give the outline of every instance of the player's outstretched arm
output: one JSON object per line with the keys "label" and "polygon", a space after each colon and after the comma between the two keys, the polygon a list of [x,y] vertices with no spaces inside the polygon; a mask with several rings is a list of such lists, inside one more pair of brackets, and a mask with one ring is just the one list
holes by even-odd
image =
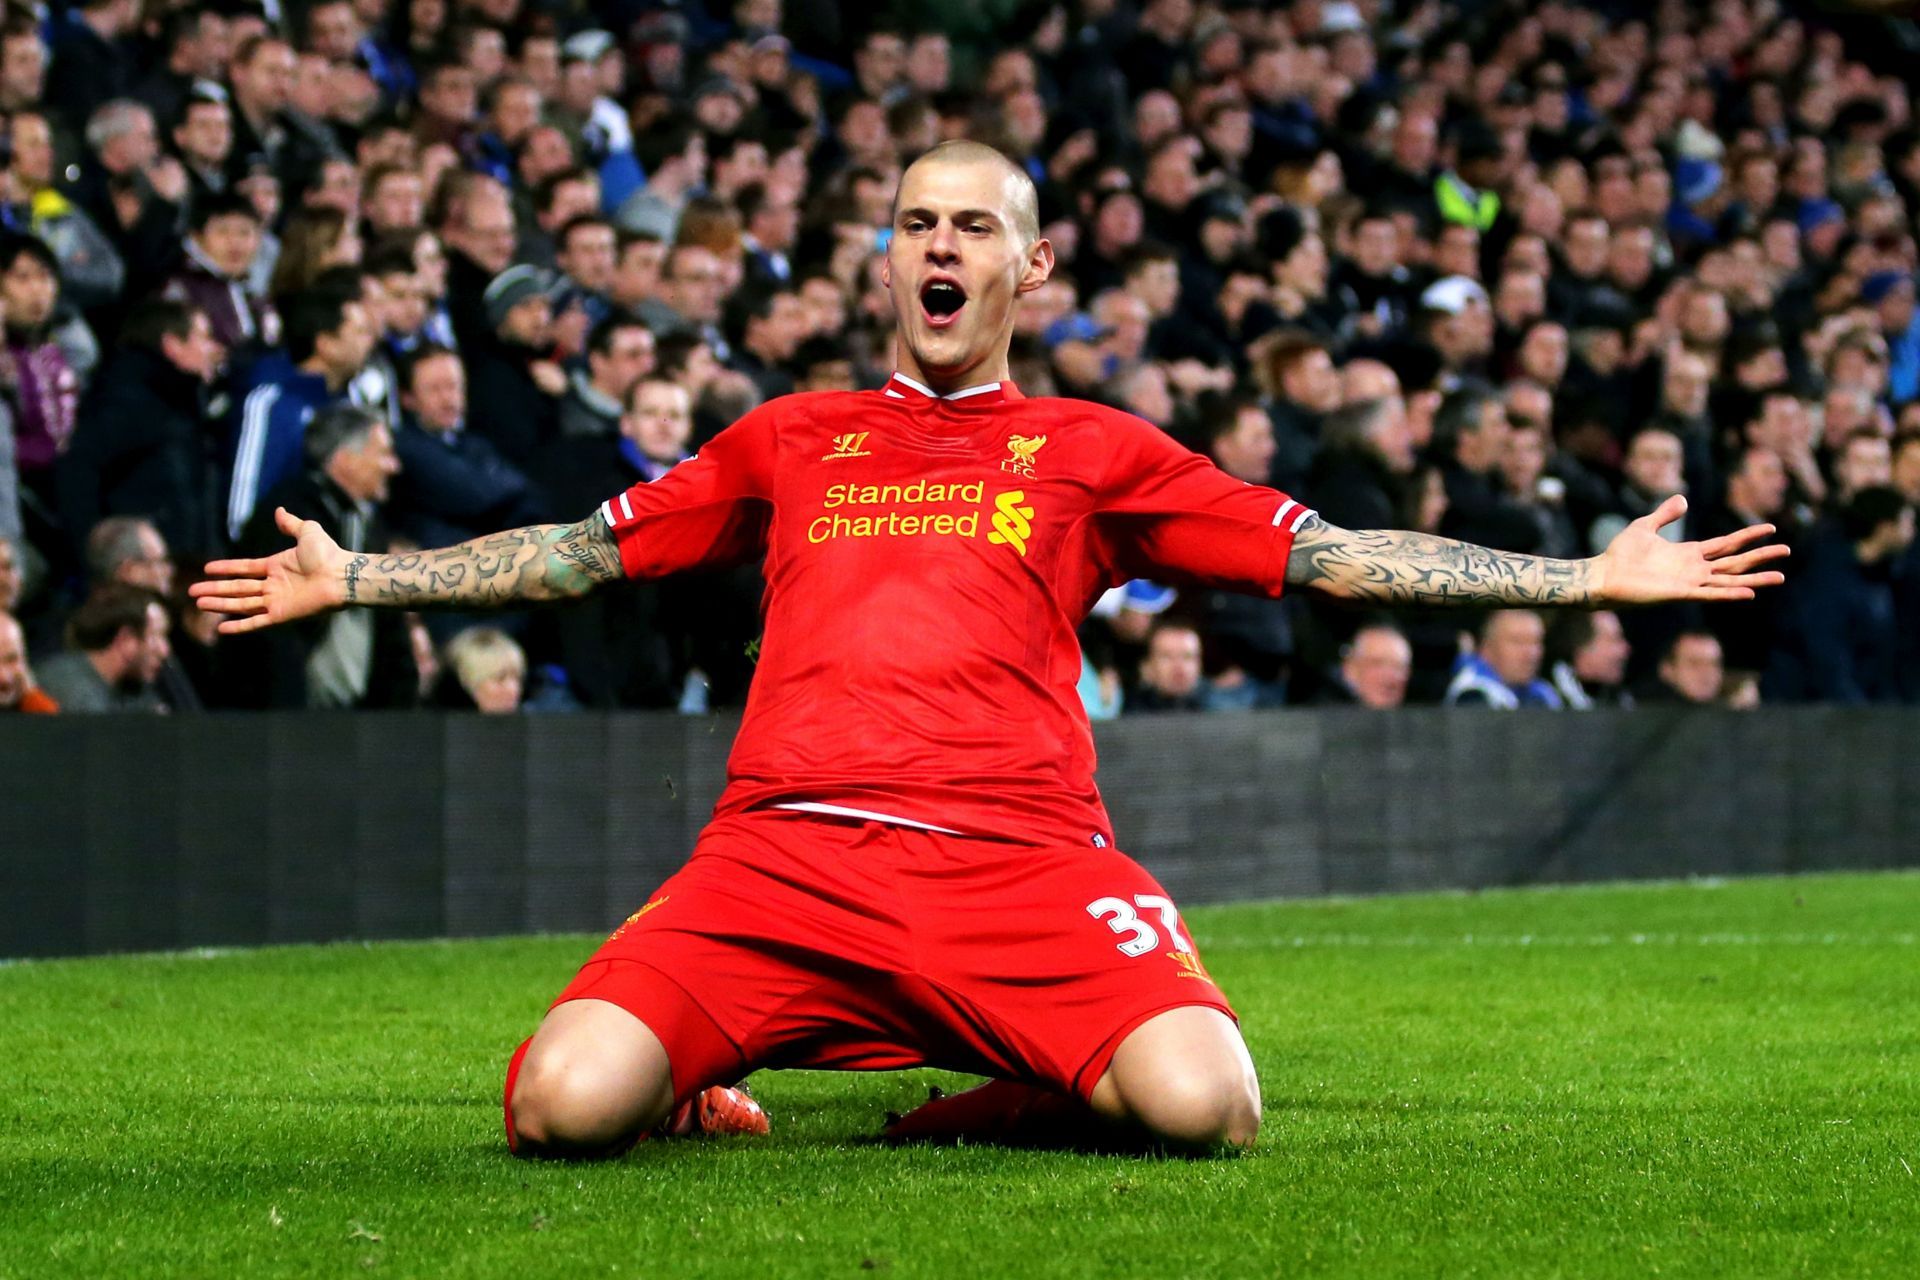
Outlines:
{"label": "player's outstretched arm", "polygon": [[597,514],[575,524],[527,526],[486,536],[443,549],[373,556],[345,551],[314,521],[303,520],[280,508],[275,515],[277,525],[296,545],[267,558],[214,561],[205,566],[208,578],[189,588],[202,610],[228,616],[218,625],[221,633],[242,633],[352,605],[422,608],[482,609],[579,597],[624,575],[612,532]]}
{"label": "player's outstretched arm", "polygon": [[1785,545],[1762,543],[1775,531],[1772,525],[1757,525],[1705,542],[1675,543],[1660,537],[1658,530],[1685,514],[1685,498],[1671,497],[1651,514],[1629,524],[1600,555],[1581,560],[1554,559],[1504,552],[1423,533],[1395,530],[1348,531],[1313,517],[1295,534],[1285,577],[1289,584],[1316,587],[1342,599],[1392,606],[1449,604],[1520,607],[1567,606],[1603,607],[1674,600],[1729,601],[1751,599],[1756,589],[1782,583],[1783,574],[1762,567],[1788,554]]}

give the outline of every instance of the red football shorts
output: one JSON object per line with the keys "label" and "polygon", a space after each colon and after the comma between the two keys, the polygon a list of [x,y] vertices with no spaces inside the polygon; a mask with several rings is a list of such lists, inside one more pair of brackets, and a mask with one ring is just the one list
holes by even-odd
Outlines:
{"label": "red football shorts", "polygon": [[1040,846],[791,811],[765,810],[716,820],[704,831],[688,864],[611,935],[554,1003],[590,997],[620,1005],[649,1026],[667,1049],[677,1099],[761,1068],[888,1069],[933,1066],[1034,1083],[1089,1096],[1124,1036],[1156,1013],[1193,1004],[1234,1012],[1208,974],[1163,889],[1142,867],[1114,849]]}

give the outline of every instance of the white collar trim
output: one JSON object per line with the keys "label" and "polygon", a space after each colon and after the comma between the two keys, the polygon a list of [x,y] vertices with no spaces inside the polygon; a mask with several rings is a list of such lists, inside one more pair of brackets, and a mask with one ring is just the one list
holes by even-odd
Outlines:
{"label": "white collar trim", "polygon": [[[998,381],[967,388],[942,396],[937,393],[930,387],[896,370],[892,375],[892,381],[896,381],[919,392],[928,398],[952,401],[988,393],[1000,389],[1003,384]],[[899,392],[889,387],[884,394],[894,398],[907,398]]]}

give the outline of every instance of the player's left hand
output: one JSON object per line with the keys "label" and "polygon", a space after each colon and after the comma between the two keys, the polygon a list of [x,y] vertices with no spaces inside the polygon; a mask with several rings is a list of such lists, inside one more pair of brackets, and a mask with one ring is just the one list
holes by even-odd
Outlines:
{"label": "player's left hand", "polygon": [[1676,494],[1620,532],[1597,559],[1599,577],[1594,594],[1596,605],[1656,603],[1666,601],[1739,601],[1753,598],[1756,589],[1784,583],[1783,573],[1760,567],[1789,555],[1788,546],[1762,542],[1776,532],[1772,524],[1758,524],[1703,542],[1669,542],[1657,532],[1686,513],[1686,499]]}

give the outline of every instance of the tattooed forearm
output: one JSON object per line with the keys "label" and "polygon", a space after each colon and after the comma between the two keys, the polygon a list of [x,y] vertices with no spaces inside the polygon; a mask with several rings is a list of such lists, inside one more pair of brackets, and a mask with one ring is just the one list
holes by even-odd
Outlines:
{"label": "tattooed forearm", "polygon": [[1296,534],[1285,575],[1288,584],[1314,586],[1342,599],[1387,605],[1442,605],[1580,606],[1592,603],[1593,572],[1590,561],[1553,559],[1504,552],[1423,533],[1397,530],[1350,531],[1322,522],[1316,515]]}
{"label": "tattooed forearm", "polygon": [[443,549],[373,557],[357,556],[345,567],[347,602],[408,608],[482,609],[578,597],[623,576],[617,546],[605,522],[597,514],[576,524],[532,526],[501,532]]}

